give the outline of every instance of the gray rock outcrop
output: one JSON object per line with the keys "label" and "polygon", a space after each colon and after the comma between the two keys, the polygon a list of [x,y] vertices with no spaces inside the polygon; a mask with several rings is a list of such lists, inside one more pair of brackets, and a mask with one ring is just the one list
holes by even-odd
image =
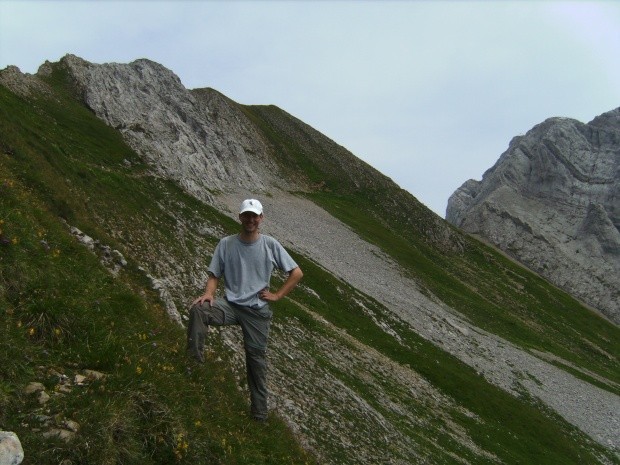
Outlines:
{"label": "gray rock outcrop", "polygon": [[[268,156],[266,146],[255,127],[234,103],[213,89],[187,90],[174,73],[161,65],[144,58],[128,64],[94,64],[72,55],[67,55],[60,61],[72,77],[82,100],[97,116],[119,131],[132,148],[143,155],[161,176],[175,180],[190,193],[200,198],[212,201],[212,193],[233,188],[245,188],[261,192],[268,184],[282,181],[272,157]],[[48,73],[48,64],[43,64],[37,74]]]}
{"label": "gray rock outcrop", "polygon": [[524,136],[515,137],[495,165],[484,174],[481,181],[467,180],[448,200],[446,219],[463,230],[482,237],[585,303],[598,310],[616,323],[620,321],[620,108],[599,116],[587,124],[569,118],[551,118],[536,126]]}

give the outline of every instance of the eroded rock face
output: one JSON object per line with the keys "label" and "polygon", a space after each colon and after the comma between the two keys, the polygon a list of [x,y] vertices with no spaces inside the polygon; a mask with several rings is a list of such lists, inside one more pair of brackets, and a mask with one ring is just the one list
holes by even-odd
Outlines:
{"label": "eroded rock face", "polygon": [[551,118],[536,126],[524,136],[515,137],[497,163],[483,175],[482,181],[469,180],[453,193],[447,205],[446,220],[466,231],[481,236],[568,292],[603,313],[616,323],[620,321],[620,108],[599,116],[587,124],[565,118]]}
{"label": "eroded rock face", "polygon": [[[174,73],[161,65],[144,58],[128,64],[94,64],[72,55],[66,55],[61,61],[72,77],[84,103],[109,125],[119,130],[130,146],[139,153],[163,176],[174,179],[191,194],[210,201],[212,192],[242,188],[261,191],[276,179],[281,183],[276,165],[268,154],[267,146],[252,124],[235,103],[212,89],[187,90]],[[39,73],[46,72],[43,66]]]}

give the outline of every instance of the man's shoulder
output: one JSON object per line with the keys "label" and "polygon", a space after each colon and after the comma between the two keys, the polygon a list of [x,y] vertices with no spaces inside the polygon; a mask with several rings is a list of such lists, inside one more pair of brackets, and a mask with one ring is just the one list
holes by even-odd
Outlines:
{"label": "man's shoulder", "polygon": [[272,245],[280,246],[280,242],[275,238],[269,235],[263,234],[261,232],[261,238],[264,242],[265,244]]}
{"label": "man's shoulder", "polygon": [[226,236],[221,238],[220,241],[222,243],[229,243],[235,241],[238,235],[234,234],[232,235]]}
{"label": "man's shoulder", "polygon": [[223,253],[227,252],[225,251],[232,245],[233,247],[236,241],[236,235],[230,235],[228,236],[222,237],[219,241],[217,245],[217,248]]}

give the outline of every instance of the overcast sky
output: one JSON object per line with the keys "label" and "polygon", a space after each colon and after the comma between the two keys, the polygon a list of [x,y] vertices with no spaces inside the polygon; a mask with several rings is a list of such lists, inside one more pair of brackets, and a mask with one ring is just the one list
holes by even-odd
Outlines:
{"label": "overcast sky", "polygon": [[13,64],[28,73],[35,73],[44,60],[57,61],[68,52],[95,63],[128,63],[139,58],[149,58],[172,70],[187,88],[212,87],[241,104],[274,104],[314,127],[397,182],[443,218],[449,196],[468,178],[480,179],[506,149],[512,137],[524,133],[550,116],[564,116],[587,122],[602,113],[620,107],[620,2],[608,1],[300,1],[164,1],[66,1],[0,0],[0,69]]}

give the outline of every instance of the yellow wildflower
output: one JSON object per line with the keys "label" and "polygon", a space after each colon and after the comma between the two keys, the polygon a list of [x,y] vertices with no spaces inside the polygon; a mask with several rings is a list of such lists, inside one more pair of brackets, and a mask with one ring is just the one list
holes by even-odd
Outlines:
{"label": "yellow wildflower", "polygon": [[183,457],[187,452],[189,445],[188,441],[185,438],[183,433],[178,433],[176,439],[176,446],[174,451],[175,457],[176,455],[177,460],[181,460]]}

